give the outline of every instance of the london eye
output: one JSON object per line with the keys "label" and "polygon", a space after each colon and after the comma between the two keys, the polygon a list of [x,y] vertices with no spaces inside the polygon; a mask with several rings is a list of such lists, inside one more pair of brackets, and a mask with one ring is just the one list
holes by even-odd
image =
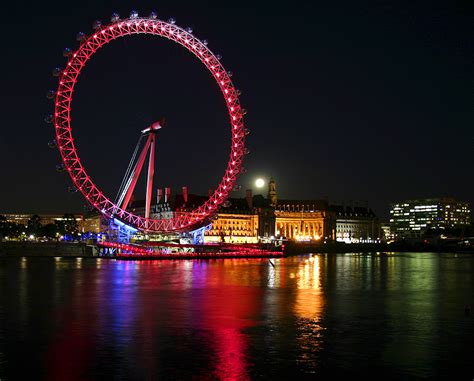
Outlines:
{"label": "london eye", "polygon": [[[234,86],[231,79],[232,73],[226,70],[220,60],[220,56],[213,53],[207,46],[207,41],[198,39],[189,28],[179,27],[173,18],[163,22],[153,11],[148,17],[139,17],[138,12],[132,11],[128,18],[122,19],[114,12],[109,23],[94,22],[94,32],[89,35],[78,33],[79,47],[75,50],[65,49],[64,54],[68,61],[64,69],[56,68],[53,73],[59,79],[57,89],[48,93],[48,98],[54,99],[54,113],[46,119],[54,124],[56,137],[55,142],[62,159],[61,169],[67,171],[76,189],[81,192],[88,202],[105,217],[117,219],[131,227],[147,232],[177,232],[190,230],[212,216],[225,201],[234,188],[237,177],[242,171],[242,161],[247,151],[245,147],[245,138],[248,132],[244,125],[244,116],[246,112],[241,106],[239,100],[240,93]],[[113,200],[102,191],[88,174],[77,152],[72,132],[71,111],[73,104],[74,88],[85,65],[100,48],[116,39],[138,34],[162,37],[180,45],[195,56],[205,66],[217,83],[225,100],[231,132],[230,153],[226,169],[218,185],[212,191],[206,201],[192,210],[184,212],[177,212],[167,218],[150,218],[150,208],[154,167],[154,149],[157,130],[163,126],[157,121],[141,132],[146,141],[144,147],[136,162],[128,168],[117,197]],[[149,151],[149,160],[145,212],[143,216],[130,212],[128,208],[137,178],[140,173]]]}

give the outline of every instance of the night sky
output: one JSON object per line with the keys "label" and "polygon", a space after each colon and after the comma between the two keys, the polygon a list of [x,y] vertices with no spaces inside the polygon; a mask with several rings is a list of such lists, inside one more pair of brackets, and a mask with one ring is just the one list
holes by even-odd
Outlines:
{"label": "night sky", "polygon": [[[474,141],[473,75],[474,1],[457,1],[298,2],[254,1],[225,2],[185,1],[128,2],[108,1],[34,2],[9,1],[2,16],[0,165],[1,169],[0,212],[54,213],[83,212],[84,198],[67,190],[71,182],[67,173],[58,174],[54,166],[60,162],[59,154],[46,145],[54,136],[53,126],[44,123],[42,118],[53,111],[52,103],[44,95],[57,84],[51,69],[65,65],[64,47],[77,48],[76,32],[91,33],[93,20],[108,22],[113,11],[127,18],[132,8],[144,15],[155,9],[161,19],[176,18],[178,26],[192,26],[196,37],[209,39],[209,49],[222,55],[223,66],[234,73],[233,82],[242,92],[241,103],[248,111],[245,124],[251,131],[247,142],[250,153],[244,164],[248,172],[240,177],[241,196],[257,177],[275,177],[280,198],[315,199],[327,197],[332,202],[366,201],[382,219],[388,218],[389,203],[404,199],[449,196],[474,203],[473,149]],[[156,187],[172,186],[174,193],[187,184],[191,193],[206,194],[208,189],[216,186],[224,172],[230,150],[230,131],[224,101],[210,74],[194,56],[176,44],[158,37],[132,36],[113,41],[98,52],[81,73],[74,96],[72,116],[73,135],[84,167],[106,194],[114,198],[141,130],[163,116],[168,124],[157,136]]]}

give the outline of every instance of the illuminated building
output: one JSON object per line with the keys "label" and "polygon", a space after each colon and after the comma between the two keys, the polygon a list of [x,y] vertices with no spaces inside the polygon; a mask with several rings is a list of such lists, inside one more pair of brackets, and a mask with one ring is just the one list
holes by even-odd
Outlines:
{"label": "illuminated building", "polygon": [[[204,242],[253,243],[259,242],[260,228],[266,224],[261,222],[263,216],[258,212],[264,209],[267,204],[265,199],[261,196],[253,196],[251,190],[247,190],[245,198],[229,198],[223,205],[219,207],[218,211],[211,221],[212,225],[211,229],[205,232]],[[204,196],[193,195],[183,191],[182,195],[178,194],[172,200],[172,209],[177,213],[185,213],[194,209],[206,200]]]}
{"label": "illuminated building", "polygon": [[84,232],[88,232],[97,233],[103,232],[106,228],[106,221],[104,221],[104,217],[100,214],[97,212],[95,212],[88,215],[84,216]]}
{"label": "illuminated building", "polygon": [[317,241],[321,239],[332,239],[333,233],[331,226],[329,210],[327,202],[323,200],[278,200],[275,207],[276,229],[276,235],[292,240],[303,241]]}
{"label": "illuminated building", "polygon": [[212,224],[211,230],[206,232],[204,240],[206,242],[219,242],[242,243],[258,243],[258,215],[253,213],[244,214],[242,210],[237,213],[225,212],[219,212]]}
{"label": "illuminated building", "polygon": [[301,241],[337,241],[349,243],[359,243],[379,242],[381,237],[380,224],[373,211],[369,207],[331,205],[325,200],[277,200],[276,185],[273,179],[269,183],[268,199],[275,206],[276,228],[276,235],[292,240]]}
{"label": "illuminated building", "polygon": [[396,238],[414,238],[419,237],[428,229],[445,229],[456,228],[470,225],[471,221],[471,211],[469,202],[461,202],[451,198],[433,198],[429,199],[423,199],[409,200],[392,204],[390,212],[391,216],[390,221],[391,226]]}
{"label": "illuminated building", "polygon": [[372,210],[368,207],[354,206],[343,206],[331,205],[330,210],[335,214],[336,230],[336,241],[350,243],[366,243],[381,242],[381,232],[380,223]]}
{"label": "illuminated building", "polygon": [[[211,224],[211,228],[205,232],[204,242],[254,243],[274,239],[285,239],[298,241],[317,242],[343,241],[348,243],[357,242],[365,243],[372,242],[379,242],[381,238],[380,223],[372,210],[367,207],[329,205],[328,200],[279,200],[277,196],[276,184],[274,179],[270,179],[268,186],[268,193],[266,198],[261,195],[253,195],[251,189],[247,189],[245,198],[230,198],[219,207],[216,214],[204,221],[204,224]],[[169,188],[165,188],[164,199],[162,190],[158,192],[157,204],[151,205],[151,218],[172,218],[182,214],[190,213],[206,201],[207,197],[188,193],[187,187],[183,187],[183,193],[171,196]],[[145,215],[145,201],[133,201],[128,210],[136,215]]]}

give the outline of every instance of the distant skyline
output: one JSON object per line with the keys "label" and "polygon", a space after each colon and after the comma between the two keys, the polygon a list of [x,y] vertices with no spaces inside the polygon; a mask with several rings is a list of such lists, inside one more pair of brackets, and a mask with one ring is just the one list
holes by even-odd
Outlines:
{"label": "distant skyline", "polygon": [[[4,7],[3,33],[5,37],[1,64],[2,127],[0,137],[0,161],[2,165],[0,212],[62,213],[83,211],[85,200],[81,195],[68,193],[69,176],[54,171],[61,158],[46,143],[54,138],[54,128],[42,121],[53,109],[45,94],[57,84],[51,73],[55,66],[65,66],[64,47],[77,48],[76,33],[91,33],[93,20],[108,22],[113,11],[125,18],[135,8],[141,16],[156,10],[160,19],[176,18],[178,26],[191,26],[197,38],[208,39],[211,51],[222,55],[225,68],[233,72],[233,82],[242,92],[241,103],[248,111],[245,124],[251,131],[247,143],[250,153],[243,164],[248,171],[237,181],[243,189],[232,197],[243,197],[246,188],[253,188],[254,194],[266,194],[266,187],[257,190],[254,183],[257,178],[275,178],[280,199],[328,199],[335,202],[366,201],[381,219],[388,219],[390,202],[419,198],[451,197],[474,204],[472,167],[474,138],[473,77],[474,4],[470,2],[378,2],[368,5],[360,2],[316,3],[297,1],[278,8],[272,1],[228,3],[218,2],[82,2],[77,7],[55,1],[28,5],[12,2]],[[74,96],[72,116],[73,133],[81,159],[92,178],[113,200],[141,129],[163,116],[168,122],[157,138],[156,187],[171,186],[176,194],[187,184],[190,193],[207,194],[207,190],[216,186],[224,172],[230,148],[230,129],[223,100],[213,79],[197,59],[182,48],[164,39],[134,36],[112,42],[97,53],[81,73]]]}

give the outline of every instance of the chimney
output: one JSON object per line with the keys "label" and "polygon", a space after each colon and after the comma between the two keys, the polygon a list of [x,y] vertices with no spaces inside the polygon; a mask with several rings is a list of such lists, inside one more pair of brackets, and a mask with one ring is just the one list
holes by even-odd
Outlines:
{"label": "chimney", "polygon": [[187,203],[188,201],[188,188],[187,186],[183,186],[182,189],[184,203]]}
{"label": "chimney", "polygon": [[247,204],[250,210],[251,209],[253,208],[253,202],[252,189],[247,189],[246,192],[246,198]]}
{"label": "chimney", "polygon": [[159,188],[158,190],[157,188],[157,204],[159,204],[162,198],[163,194],[163,189]]}
{"label": "chimney", "polygon": [[170,187],[166,187],[165,190],[165,197],[164,202],[166,203],[170,202],[171,190],[171,188]]}

